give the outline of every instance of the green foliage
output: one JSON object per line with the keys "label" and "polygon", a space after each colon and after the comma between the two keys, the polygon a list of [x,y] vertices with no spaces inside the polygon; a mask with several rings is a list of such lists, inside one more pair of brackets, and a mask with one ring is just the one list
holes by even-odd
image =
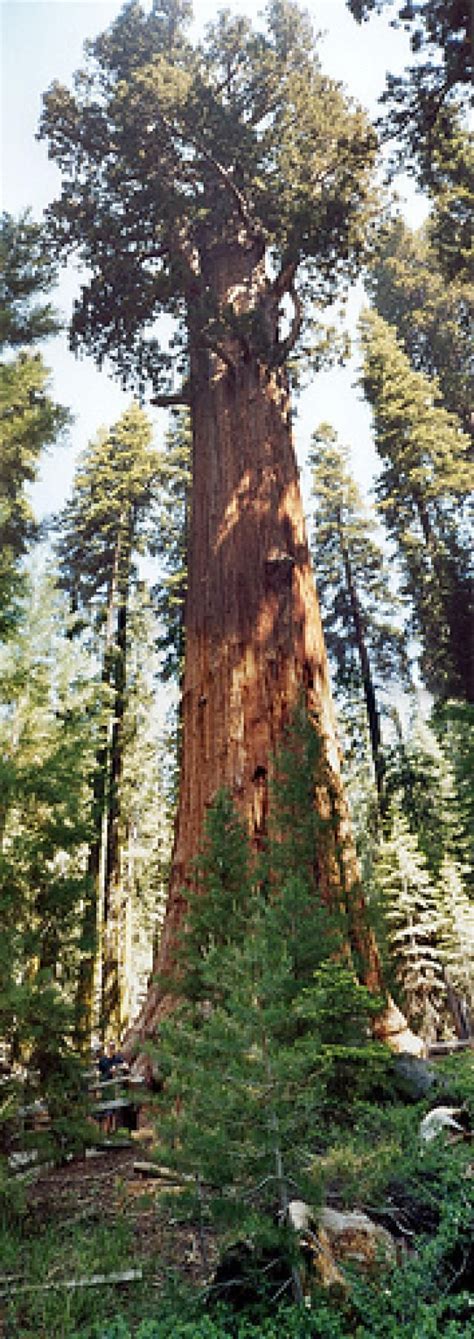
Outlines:
{"label": "green foliage", "polygon": [[[2,936],[0,952],[0,1034],[14,1068],[12,1082],[3,1095],[10,1095],[14,1108],[40,1096],[48,1103],[51,1119],[48,1142],[56,1153],[85,1136],[79,1065],[72,1053],[72,1009],[80,965],[80,923],[82,902],[87,893],[87,843],[90,833],[90,774],[98,709],[94,686],[88,685],[88,663],[79,661],[63,631],[66,610],[53,582],[46,579],[33,594],[24,625],[3,653],[3,708],[0,730],[3,758],[0,821],[0,899],[2,911]],[[2,1152],[6,1153],[11,1145],[14,1111],[3,1132]],[[74,1131],[74,1115],[67,1118],[72,1096],[80,1118]]]}
{"label": "green foliage", "polygon": [[460,110],[468,111],[473,68],[471,29],[472,17],[468,0],[347,0],[348,6],[359,23],[372,13],[388,9],[394,26],[403,26],[409,33],[414,62],[402,77],[387,76],[387,88],[380,101],[388,108],[383,124],[395,142],[395,158],[416,171],[420,184],[436,194],[438,184],[437,161],[441,154],[447,166],[458,132],[458,117]]}
{"label": "green foliage", "polygon": [[34,302],[38,295],[53,286],[57,271],[47,246],[43,227],[32,221],[28,212],[16,220],[10,214],[2,213],[0,220],[0,348],[28,345],[57,332],[59,328],[57,314],[49,303],[38,304]]}
{"label": "green foliage", "polygon": [[[188,9],[167,2],[146,14],[139,4],[127,5],[109,30],[88,47],[88,67],[76,76],[74,93],[56,83],[46,95],[41,130],[63,174],[63,195],[48,211],[57,254],[78,253],[92,274],[76,307],[73,322],[73,343],[87,346],[99,361],[110,357],[123,379],[144,385],[148,378],[159,394],[175,390],[174,377],[187,372],[188,325],[206,348],[220,350],[228,335],[265,364],[283,362],[302,332],[294,291],[295,274],[302,261],[306,270],[301,293],[311,321],[311,298],[327,303],[356,271],[364,253],[374,211],[372,184],[376,137],[362,112],[347,105],[338,86],[321,75],[308,19],[291,0],[276,0],[268,7],[264,31],[224,11],[207,30],[204,41],[193,48],[187,36]],[[220,299],[212,260],[214,244],[225,239],[230,254],[239,252],[245,234],[250,269],[259,270],[264,251],[272,259],[276,282],[251,284],[242,311]],[[176,318],[178,330],[169,347],[160,346],[152,327],[163,311]],[[290,337],[280,335],[279,308],[286,291],[296,312]]]}
{"label": "green foliage", "polygon": [[[0,1232],[0,1250],[3,1267],[8,1274],[25,1279],[35,1292],[2,1297],[2,1304],[6,1335],[16,1339],[32,1339],[35,1334],[43,1339],[73,1339],[74,1334],[91,1339],[99,1327],[105,1329],[116,1308],[116,1299],[113,1287],[70,1289],[53,1288],[43,1291],[40,1286],[46,1282],[57,1283],[59,1279],[83,1278],[101,1272],[105,1274],[129,1267],[134,1250],[133,1233],[130,1225],[120,1218],[114,1223],[90,1221],[81,1224],[70,1220],[68,1224],[35,1220],[23,1219],[21,1227],[15,1231],[8,1225]],[[138,1307],[134,1308],[134,1292],[132,1288],[128,1313],[131,1325],[143,1315],[147,1300],[140,1289]]]}
{"label": "green foliage", "polygon": [[370,660],[370,671],[379,701],[395,682],[408,681],[404,633],[395,621],[401,605],[392,588],[387,559],[379,538],[377,518],[370,514],[350,470],[348,449],[341,446],[333,429],[328,424],[320,424],[313,435],[311,452],[313,513],[313,557],[321,602],[327,647],[336,670],[336,681],[342,690],[362,683],[364,672],[363,645]]}
{"label": "green foliage", "polygon": [[472,285],[474,278],[474,248],[471,226],[474,201],[474,143],[472,134],[463,125],[458,116],[446,117],[445,136],[435,148],[432,161],[432,191],[434,199],[434,207],[428,223],[428,234],[434,251],[437,255],[442,272],[449,283],[460,281],[463,286]]}
{"label": "green foliage", "polygon": [[[467,867],[468,848],[467,834],[460,807],[459,788],[454,766],[455,750],[434,727],[436,718],[426,720],[419,709],[403,729],[397,717],[397,738],[387,752],[387,793],[390,800],[400,808],[418,844],[431,876],[435,882],[439,880],[442,863],[446,859],[453,861],[461,868]],[[467,735],[464,746],[469,747]]]}
{"label": "green foliage", "polygon": [[[240,1318],[223,1309],[217,1319],[197,1313],[189,1319],[175,1315],[145,1322],[132,1333],[127,1324],[119,1318],[107,1328],[97,1328],[92,1339],[277,1339],[284,1334],[286,1339],[349,1339],[350,1333],[342,1317],[338,1317],[329,1305],[322,1302],[310,1314],[299,1308],[285,1306],[276,1308],[273,1314],[254,1322],[245,1316]],[[79,1335],[72,1339],[83,1339]]]}
{"label": "green foliage", "polygon": [[368,291],[379,315],[395,329],[413,368],[431,378],[436,377],[446,410],[459,418],[464,432],[472,437],[473,427],[471,412],[472,346],[471,334],[473,318],[474,294],[472,284],[455,278],[448,282],[440,269],[430,238],[430,227],[412,232],[398,215],[381,230],[367,280]]}
{"label": "green foliage", "polygon": [[402,816],[394,811],[390,832],[381,845],[376,867],[375,877],[384,906],[393,968],[402,990],[403,1000],[411,1024],[428,1040],[434,1041],[442,1014],[445,991],[441,958],[438,945],[439,935],[439,922],[436,894],[416,839]]}
{"label": "green foliage", "polygon": [[471,705],[450,701],[436,708],[433,717],[433,726],[440,740],[444,755],[449,759],[453,774],[456,802],[456,823],[459,835],[457,848],[458,860],[467,870],[469,883],[474,885],[474,797],[472,783],[474,772],[474,713]]}
{"label": "green foliage", "polygon": [[73,609],[78,612],[85,606],[97,609],[99,625],[104,625],[111,591],[115,596],[130,583],[133,558],[146,547],[159,465],[159,456],[152,446],[152,429],[149,417],[133,403],[111,429],[101,431],[84,453],[76,471],[72,497],[57,520],[60,535],[59,552],[63,584],[70,591]]}
{"label": "green foliage", "polygon": [[[407,970],[410,954],[418,958],[420,967],[419,986],[424,975],[433,1021],[438,1028],[452,1030],[458,1012],[472,1008],[472,983],[474,940],[474,926],[470,893],[470,840],[463,803],[469,787],[461,789],[455,769],[456,749],[434,726],[438,718],[436,712],[431,723],[416,715],[407,732],[399,729],[398,741],[387,752],[386,790],[391,809],[390,822],[386,824],[385,840],[376,852],[371,877],[372,896],[381,903],[382,916],[388,909],[390,920],[388,938],[402,989],[414,980],[412,969]],[[433,961],[421,967],[427,935]],[[439,983],[428,990],[430,974],[434,970]],[[462,733],[462,749],[469,753],[470,740]],[[463,716],[467,708],[460,708],[460,720]],[[443,719],[444,709],[438,714]]]}
{"label": "green foliage", "polygon": [[[52,400],[48,392],[48,373],[39,354],[29,350],[35,341],[56,330],[58,325],[50,305],[32,305],[32,300],[53,282],[53,271],[46,252],[42,230],[25,216],[16,223],[10,215],[3,214],[0,221],[0,349],[8,355],[0,362],[0,419],[2,426],[2,447],[0,463],[0,640],[11,635],[21,615],[22,578],[20,564],[35,533],[34,515],[26,490],[36,478],[41,451],[59,437],[69,420],[69,414]],[[20,345],[26,346],[14,357],[9,355]]]}
{"label": "green foliage", "polygon": [[[133,835],[144,827],[146,774],[141,790],[142,814],[138,824],[136,807],[137,767],[132,785],[132,742],[138,731],[138,718],[151,689],[140,669],[140,658],[151,657],[150,645],[155,633],[138,573],[138,556],[152,549],[162,467],[161,454],[154,448],[151,422],[142,409],[133,403],[116,424],[100,433],[84,454],[75,476],[72,496],[57,522],[61,582],[69,594],[76,619],[75,632],[87,630],[97,656],[104,706],[101,732],[98,738],[93,779],[93,829],[89,850],[90,895],[83,917],[83,970],[78,999],[78,1036],[90,1040],[95,969],[101,998],[99,1026],[119,1035],[130,1019],[124,981],[131,965],[124,962],[124,940],[121,910],[126,901],[124,886],[136,912],[137,901],[134,892],[139,886],[144,862],[136,859]],[[150,910],[150,880],[142,884],[143,910]],[[158,779],[155,758],[152,765],[152,784]],[[144,753],[150,749],[141,731]],[[97,940],[100,945],[100,961],[96,960]],[[147,841],[147,857],[153,844]]]}
{"label": "green foliage", "polygon": [[175,415],[168,432],[162,457],[160,480],[160,495],[157,534],[152,550],[161,562],[160,582],[153,592],[157,613],[163,627],[157,643],[163,657],[161,674],[165,681],[174,680],[179,683],[183,672],[185,642],[184,609],[187,586],[187,559],[191,482],[191,442],[189,416],[183,412]]}
{"label": "green foliage", "polygon": [[[258,1319],[243,1310],[211,1306],[212,1289],[195,1290],[171,1276],[158,1294],[154,1288],[156,1261],[145,1251],[142,1263],[135,1229],[125,1220],[97,1225],[95,1221],[46,1226],[25,1217],[20,1228],[5,1229],[0,1236],[0,1251],[4,1273],[21,1275],[33,1284],[96,1273],[99,1260],[103,1273],[143,1263],[144,1277],[119,1296],[114,1288],[26,1293],[5,1299],[6,1339],[33,1339],[34,1334],[48,1335],[48,1339],[281,1339],[394,1339],[445,1339],[466,1339],[474,1333],[472,1302],[459,1273],[472,1253],[473,1203],[469,1170],[471,1155],[468,1142],[449,1147],[442,1138],[427,1148],[418,1141],[419,1120],[426,1110],[426,1101],[407,1107],[396,1101],[389,1083],[384,1098],[354,1103],[340,1124],[325,1127],[325,1140],[318,1146],[316,1180],[323,1175],[329,1193],[345,1205],[358,1205],[388,1225],[401,1224],[415,1235],[410,1240],[416,1248],[388,1272],[365,1278],[356,1269],[350,1278],[350,1296],[345,1302],[314,1287],[310,1309],[271,1301],[262,1306]],[[474,1109],[474,1069],[471,1055],[449,1057],[440,1064],[441,1076],[448,1085],[445,1100]],[[178,1206],[174,1197],[173,1217]]]}
{"label": "green foliage", "polygon": [[470,489],[469,441],[459,428],[459,421],[438,403],[436,382],[413,370],[393,331],[377,313],[367,311],[360,322],[364,361],[362,384],[373,411],[375,439],[383,464],[377,487],[379,504],[391,536],[395,539],[403,571],[405,591],[411,601],[415,627],[422,641],[421,666],[427,685],[437,698],[455,697],[471,702],[473,693],[472,641],[470,635],[472,615],[472,595],[470,569],[470,543],[465,501]]}
{"label": "green foliage", "polygon": [[318,736],[298,713],[276,759],[267,848],[261,858],[251,859],[248,838],[227,792],[218,794],[207,816],[203,848],[196,869],[196,887],[189,897],[186,931],[179,944],[174,988],[179,999],[170,1018],[161,1024],[157,1064],[164,1081],[163,1099],[159,1101],[158,1156],[191,1175],[196,1182],[181,1210],[230,1230],[262,1235],[284,1210],[289,1199],[317,1194],[314,1177],[308,1178],[309,1154],[325,1121],[344,1104],[348,1089],[358,1091],[357,1068],[382,1054],[382,1048],[371,1049],[367,1039],[368,1019],[380,1006],[356,980],[351,965],[332,957],[344,941],[344,918],[322,908],[316,861],[324,827],[314,808],[314,789],[319,773],[307,760],[321,755]]}
{"label": "green foliage", "polygon": [[[369,515],[349,468],[348,452],[339,443],[330,425],[321,424],[313,435],[311,448],[313,517],[312,551],[327,647],[335,675],[336,694],[356,709],[363,695],[373,765],[380,805],[384,806],[384,763],[381,730],[381,717],[387,694],[398,684],[408,684],[408,661],[405,635],[398,619],[402,605],[391,587],[387,560],[376,532],[376,520]],[[357,725],[360,729],[360,716],[357,712]]]}

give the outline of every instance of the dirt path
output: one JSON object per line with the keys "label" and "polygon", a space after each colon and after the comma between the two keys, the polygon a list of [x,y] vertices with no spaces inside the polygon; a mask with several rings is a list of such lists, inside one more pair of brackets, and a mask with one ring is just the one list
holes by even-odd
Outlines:
{"label": "dirt path", "polygon": [[198,1234],[192,1228],[177,1221],[169,1204],[163,1205],[164,1191],[170,1192],[170,1185],[160,1178],[139,1174],[135,1169],[135,1163],[151,1156],[149,1148],[141,1142],[128,1148],[102,1150],[96,1154],[74,1159],[64,1166],[43,1171],[30,1187],[28,1193],[29,1226],[33,1232],[36,1220],[42,1226],[46,1221],[54,1227],[84,1222],[106,1224],[125,1219],[133,1231],[135,1242],[134,1260],[138,1264],[153,1259],[155,1280],[158,1285],[173,1269],[190,1282],[201,1284],[205,1282],[216,1253],[214,1243],[206,1235],[207,1269],[203,1260]]}

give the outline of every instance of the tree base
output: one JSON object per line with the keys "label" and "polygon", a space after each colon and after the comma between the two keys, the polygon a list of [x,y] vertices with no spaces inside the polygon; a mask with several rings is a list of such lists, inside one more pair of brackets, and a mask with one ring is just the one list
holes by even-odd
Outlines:
{"label": "tree base", "polygon": [[405,1016],[389,996],[385,1011],[377,1019],[374,1025],[374,1032],[377,1038],[388,1046],[390,1050],[396,1054],[406,1053],[423,1058],[427,1055],[427,1044],[411,1030],[407,1023]]}

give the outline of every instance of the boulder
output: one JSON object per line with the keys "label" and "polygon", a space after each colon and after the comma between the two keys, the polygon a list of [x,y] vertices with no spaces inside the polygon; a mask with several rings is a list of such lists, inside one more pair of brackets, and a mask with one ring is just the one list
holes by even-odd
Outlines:
{"label": "boulder", "polygon": [[396,1088],[400,1095],[407,1100],[415,1102],[420,1101],[427,1097],[441,1082],[434,1066],[424,1059],[409,1053],[403,1052],[393,1058],[392,1072]]}

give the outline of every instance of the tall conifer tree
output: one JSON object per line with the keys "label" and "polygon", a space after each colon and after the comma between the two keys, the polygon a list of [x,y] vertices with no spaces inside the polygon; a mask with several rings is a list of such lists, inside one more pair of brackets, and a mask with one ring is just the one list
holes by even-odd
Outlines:
{"label": "tall conifer tree", "polygon": [[396,542],[404,576],[404,584],[414,612],[414,622],[422,643],[422,669],[428,686],[437,698],[455,697],[472,703],[474,696],[474,673],[472,631],[472,584],[466,499],[472,484],[472,468],[469,462],[469,442],[455,418],[438,401],[436,383],[413,370],[392,328],[374,312],[366,311],[360,322],[364,361],[362,382],[373,412],[376,445],[382,460],[382,470],[377,486],[378,500],[390,534]]}
{"label": "tall conifer tree", "polygon": [[2,926],[0,954],[0,1034],[14,1066],[14,1076],[23,1071],[30,1096],[46,1099],[52,1122],[52,1136],[59,1146],[75,1116],[67,1109],[72,1097],[82,1106],[77,1060],[73,1052],[74,1003],[81,969],[81,917],[88,895],[87,849],[91,834],[91,798],[90,779],[100,707],[88,657],[64,635],[68,609],[50,576],[36,583],[26,606],[22,625],[1,655],[2,709],[0,724],[0,903]]}
{"label": "tall conifer tree", "polygon": [[[473,71],[472,12],[469,0],[349,0],[347,5],[359,23],[366,19],[373,13],[387,9],[393,24],[408,31],[413,60],[401,77],[390,74],[380,103],[387,109],[383,119],[385,133],[389,133],[396,162],[401,162],[416,172],[421,186],[428,189],[435,201],[447,186],[451,197],[451,215],[448,226],[450,234],[449,248],[455,268],[463,265],[462,244],[459,223],[472,252],[472,239],[462,224],[467,221],[467,211],[463,220],[466,186],[472,199],[472,165],[470,181],[468,160],[471,156],[468,139],[463,134],[463,119],[469,111]],[[452,247],[453,234],[458,229],[457,257]],[[443,247],[440,247],[441,259],[448,259]],[[464,141],[460,151],[460,136]]]}
{"label": "tall conifer tree", "polygon": [[90,850],[91,899],[84,918],[84,944],[90,947],[84,958],[81,1010],[89,1028],[92,1002],[95,930],[99,930],[99,978],[101,1025],[120,1033],[123,1022],[121,1000],[119,930],[122,893],[121,849],[123,836],[121,797],[123,773],[130,605],[133,585],[136,578],[136,555],[144,545],[159,468],[158,454],[152,447],[152,426],[143,411],[133,405],[109,431],[104,430],[86,452],[76,474],[72,497],[60,520],[59,554],[63,584],[70,594],[73,609],[80,618],[91,619],[100,640],[104,697],[104,719],[94,778],[95,837]]}
{"label": "tall conifer tree", "polygon": [[371,299],[379,315],[395,329],[413,368],[431,378],[436,377],[445,408],[459,419],[464,432],[472,437],[474,433],[472,414],[472,381],[473,373],[472,328],[474,317],[474,284],[456,278],[449,283],[441,270],[426,227],[413,233],[399,216],[381,230],[366,282]]}
{"label": "tall conifer tree", "polygon": [[376,537],[376,521],[371,519],[350,471],[348,452],[338,443],[336,434],[329,425],[321,424],[313,435],[311,448],[313,519],[313,557],[321,602],[326,641],[339,689],[346,694],[361,688],[364,697],[379,804],[384,805],[384,767],[381,731],[381,710],[387,690],[407,680],[407,656],[403,630],[395,625],[395,617],[399,604],[390,584],[386,559],[381,544]]}
{"label": "tall conifer tree", "polygon": [[0,224],[0,391],[1,450],[0,455],[0,637],[8,636],[19,615],[19,595],[21,588],[20,564],[35,533],[34,513],[26,489],[36,479],[41,451],[55,442],[69,420],[68,412],[55,402],[49,393],[48,371],[35,347],[38,341],[59,330],[58,322],[50,303],[36,300],[54,283],[54,268],[47,254],[42,230],[25,215],[17,221],[7,214],[2,214]]}
{"label": "tall conifer tree", "polygon": [[[289,0],[270,0],[264,30],[223,12],[194,48],[186,35],[190,8],[181,0],[164,0],[146,13],[135,0],[89,49],[89,75],[77,77],[74,92],[55,84],[45,97],[42,131],[63,174],[63,195],[48,211],[58,254],[78,253],[90,271],[73,319],[73,342],[88,348],[100,362],[109,357],[122,376],[150,386],[157,404],[187,401],[192,409],[193,467],[183,704],[183,746],[180,797],[168,912],[162,942],[161,966],[171,953],[183,913],[182,885],[199,843],[206,806],[221,786],[231,789],[251,825],[256,793],[268,781],[269,761],[293,703],[302,689],[323,730],[331,773],[331,800],[340,814],[340,841],[346,822],[326,659],[309,559],[291,428],[287,359],[303,349],[314,302],[325,307],[357,271],[368,241],[375,204],[372,175],[376,139],[362,112],[345,101],[340,88],[322,75],[307,17]],[[155,321],[164,311],[177,319],[176,341],[168,348],[158,344]],[[379,982],[374,946],[360,910],[360,944],[365,938],[368,979]],[[152,991],[142,1029],[154,1031],[156,996]]]}

